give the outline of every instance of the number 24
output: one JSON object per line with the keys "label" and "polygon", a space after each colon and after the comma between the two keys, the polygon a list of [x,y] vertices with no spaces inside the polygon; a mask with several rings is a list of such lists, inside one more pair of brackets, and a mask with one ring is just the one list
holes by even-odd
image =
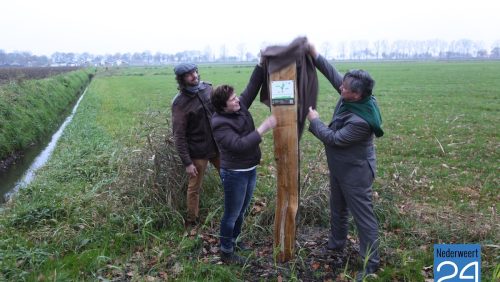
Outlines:
{"label": "number 24", "polygon": [[[459,278],[462,279],[474,279],[475,282],[478,282],[478,263],[479,262],[475,261],[464,266],[460,272]],[[443,261],[438,265],[436,270],[439,272],[442,266],[446,265],[450,265],[454,268],[454,272],[450,275],[444,276],[437,280],[437,282],[441,282],[452,278],[456,276],[458,272],[458,268],[456,264],[454,262],[450,261]],[[464,273],[469,267],[474,266],[475,274],[474,276],[469,275],[465,276]]]}

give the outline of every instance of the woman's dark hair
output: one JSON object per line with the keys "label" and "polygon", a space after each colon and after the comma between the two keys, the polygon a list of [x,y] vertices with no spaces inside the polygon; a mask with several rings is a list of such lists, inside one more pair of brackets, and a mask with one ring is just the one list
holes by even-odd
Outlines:
{"label": "woman's dark hair", "polygon": [[345,74],[343,80],[350,78],[349,86],[351,91],[361,94],[362,99],[372,95],[373,88],[375,84],[375,82],[369,74],[369,73],[363,70],[359,70],[355,69],[356,70],[351,70]]}
{"label": "woman's dark hair", "polygon": [[232,86],[228,85],[220,85],[214,89],[211,95],[211,102],[215,109],[215,111],[219,113],[224,112],[224,108],[227,106],[227,102],[233,93],[234,92],[234,88]]}
{"label": "woman's dark hair", "polygon": [[[184,82],[184,76],[190,73],[191,72],[188,72],[181,75],[176,75],[175,79],[176,79],[178,85],[177,89],[180,90],[186,87],[186,84]],[[201,81],[201,76],[200,76],[197,68],[196,68],[192,71],[196,71],[198,74],[198,80]]]}

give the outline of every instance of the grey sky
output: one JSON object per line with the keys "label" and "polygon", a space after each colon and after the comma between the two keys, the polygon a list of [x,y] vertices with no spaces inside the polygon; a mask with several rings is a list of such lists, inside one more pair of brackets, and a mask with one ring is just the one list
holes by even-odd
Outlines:
{"label": "grey sky", "polygon": [[248,51],[256,54],[263,45],[288,43],[297,36],[305,35],[319,47],[324,42],[336,43],[342,41],[367,40],[415,40],[442,39],[448,41],[463,39],[483,41],[486,47],[500,39],[500,18],[497,14],[500,9],[500,0],[457,1],[453,0],[421,0],[417,1],[377,0],[336,1],[326,0],[256,0],[248,1],[226,0],[181,0],[169,1],[143,0],[139,1],[119,0],[94,0],[78,1],[56,0],[6,0],[0,6],[0,48],[7,52],[18,51],[28,51],[37,55],[49,55],[56,51],[81,53],[85,51],[96,54],[151,51],[156,52],[173,53],[185,50],[204,50],[208,47],[216,54],[224,44],[230,54],[236,52],[237,46],[243,43]]}

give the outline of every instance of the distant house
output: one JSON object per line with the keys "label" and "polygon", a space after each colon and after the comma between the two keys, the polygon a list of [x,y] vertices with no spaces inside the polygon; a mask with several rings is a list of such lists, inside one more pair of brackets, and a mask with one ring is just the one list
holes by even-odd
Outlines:
{"label": "distant house", "polygon": [[116,59],[116,60],[107,58],[109,59],[102,59],[100,63],[100,66],[128,66],[129,64],[128,62],[121,59]]}
{"label": "distant house", "polygon": [[54,62],[50,64],[50,67],[59,67],[66,66],[68,65],[64,62]]}
{"label": "distant house", "polygon": [[114,65],[117,66],[125,66],[130,64],[126,61],[121,59],[118,59],[116,60]]}

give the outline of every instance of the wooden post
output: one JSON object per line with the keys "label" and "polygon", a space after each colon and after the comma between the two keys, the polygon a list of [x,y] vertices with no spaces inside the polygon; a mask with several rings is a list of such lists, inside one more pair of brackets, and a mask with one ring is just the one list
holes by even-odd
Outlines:
{"label": "wooden post", "polygon": [[[294,255],[296,224],[295,219],[298,207],[299,161],[298,133],[297,120],[297,107],[298,99],[296,73],[296,64],[294,63],[277,72],[270,74],[271,111],[275,116],[277,120],[277,125],[273,131],[274,143],[274,150],[277,169],[277,195],[274,228],[274,248],[278,251],[277,256],[278,261],[283,262],[290,260]],[[290,100],[290,93],[293,97]]]}

